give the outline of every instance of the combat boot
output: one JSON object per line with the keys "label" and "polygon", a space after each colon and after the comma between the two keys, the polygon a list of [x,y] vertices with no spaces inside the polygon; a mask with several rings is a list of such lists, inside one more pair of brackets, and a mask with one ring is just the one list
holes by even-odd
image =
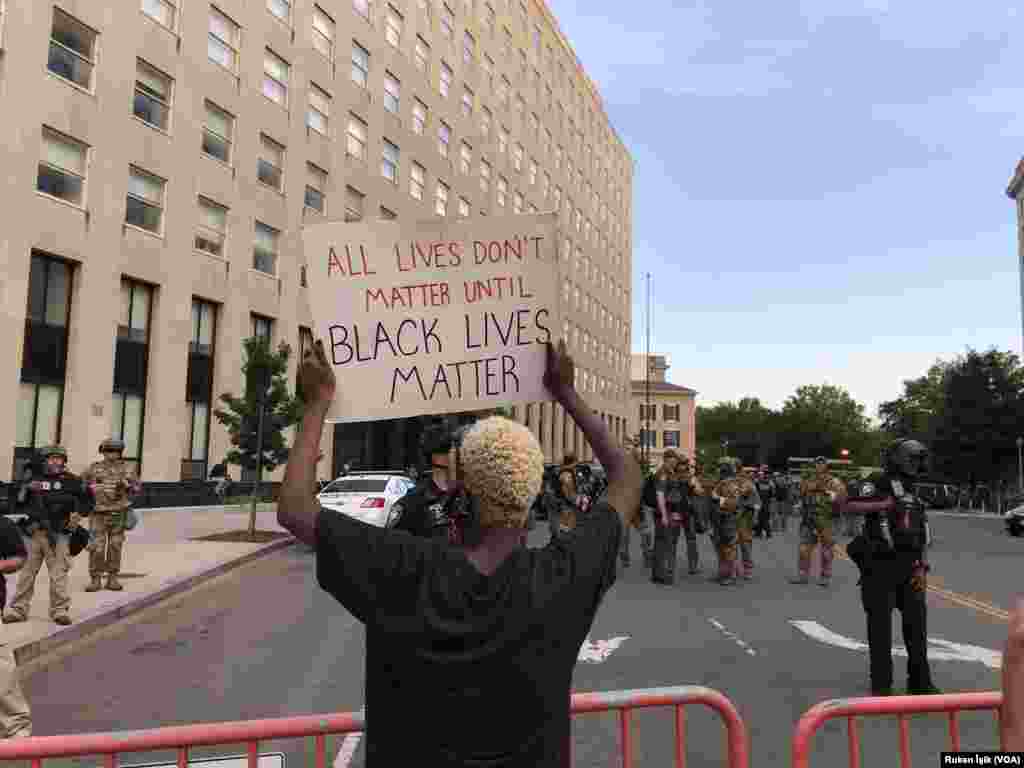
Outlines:
{"label": "combat boot", "polygon": [[822,587],[826,588],[830,586],[830,581],[831,581],[830,577],[821,577],[818,581],[818,585]]}
{"label": "combat boot", "polygon": [[124,588],[122,584],[118,581],[116,574],[109,574],[107,580],[106,589],[112,591],[122,591]]}
{"label": "combat boot", "polygon": [[87,585],[84,590],[86,592],[94,592],[99,591],[103,589],[103,585],[99,573],[92,576],[91,583]]}
{"label": "combat boot", "polygon": [[27,616],[21,614],[9,612],[2,616],[2,620],[4,624],[27,622]]}
{"label": "combat boot", "polygon": [[795,578],[791,578],[789,581],[790,584],[803,585],[809,584],[809,577],[806,575],[800,575]]}

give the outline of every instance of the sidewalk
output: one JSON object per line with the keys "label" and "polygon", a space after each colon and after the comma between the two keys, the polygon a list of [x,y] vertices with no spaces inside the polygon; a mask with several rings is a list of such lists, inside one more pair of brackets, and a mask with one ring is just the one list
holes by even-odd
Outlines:
{"label": "sidewalk", "polygon": [[[194,541],[197,537],[248,529],[249,508],[228,507],[163,508],[139,511],[141,520],[136,529],[126,533],[121,577],[125,589],[120,592],[104,590],[88,594],[83,589],[89,583],[88,550],[73,558],[69,579],[72,626],[61,627],[49,619],[49,579],[45,564],[38,572],[28,622],[2,625],[2,642],[13,647],[17,663],[24,664],[64,644],[78,639],[264,554],[279,550],[293,543],[294,539],[277,524],[275,505],[262,503],[257,511],[257,530],[278,532],[285,535],[268,543],[237,543]],[[13,599],[18,574],[7,575],[8,604]]]}

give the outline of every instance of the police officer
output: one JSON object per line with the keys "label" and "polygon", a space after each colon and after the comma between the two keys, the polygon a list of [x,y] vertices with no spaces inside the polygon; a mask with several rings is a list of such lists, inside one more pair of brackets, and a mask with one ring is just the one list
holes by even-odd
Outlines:
{"label": "police officer", "polygon": [[90,547],[89,566],[91,581],[84,591],[93,592],[103,589],[102,576],[106,574],[106,589],[113,591],[122,591],[124,586],[117,580],[121,569],[126,517],[131,503],[131,496],[139,491],[140,487],[138,480],[128,463],[123,460],[124,442],[118,439],[107,439],[100,444],[98,450],[103,459],[90,465],[83,474],[83,481],[87,484],[95,499],[95,508],[91,516],[90,526],[95,538]]}
{"label": "police officer", "polygon": [[846,495],[846,486],[829,472],[827,458],[820,456],[814,460],[814,474],[801,482],[802,516],[798,554],[798,575],[789,582],[795,584],[809,584],[814,549],[820,546],[821,558],[819,585],[826,588],[830,584],[834,551],[833,523],[837,506],[841,505]]}
{"label": "police officer", "polygon": [[775,513],[773,516],[773,526],[774,530],[784,532],[787,530],[787,524],[789,513],[789,506],[788,502],[789,494],[789,485],[782,473],[776,472],[773,477],[774,492],[775,500]]}
{"label": "police officer", "polygon": [[927,559],[927,517],[923,501],[915,493],[915,483],[927,469],[928,449],[917,440],[905,439],[897,442],[887,451],[883,472],[874,474],[859,484],[858,496],[849,500],[846,506],[854,514],[864,516],[863,533],[848,544],[848,553],[861,572],[861,600],[866,613],[870,660],[870,682],[873,695],[891,695],[893,683],[892,636],[892,610],[897,609],[901,611],[903,636],[908,656],[908,692],[913,695],[936,694],[940,692],[933,684],[927,657],[926,606],[927,574],[930,569]]}
{"label": "police officer", "polygon": [[10,608],[3,618],[5,623],[26,622],[34,588],[35,578],[45,561],[50,581],[50,616],[57,624],[68,625],[72,623],[69,613],[71,601],[68,588],[68,573],[71,562],[71,531],[78,527],[82,515],[89,512],[90,501],[85,487],[80,478],[66,470],[67,453],[63,447],[54,445],[43,449],[40,453],[44,463],[42,477],[29,480],[19,490],[19,498],[24,500],[26,547],[28,554],[26,565],[19,574],[15,595]]}
{"label": "police officer", "polygon": [[457,483],[456,448],[456,434],[444,425],[434,425],[424,432],[422,442],[424,459],[429,462],[430,472],[424,475],[414,489],[393,504],[391,516],[393,529],[406,531],[413,535],[431,538],[443,538],[452,543],[460,543],[461,537],[460,523],[465,513],[464,498]]}
{"label": "police officer", "polygon": [[677,470],[678,484],[683,503],[682,516],[682,529],[686,539],[688,567],[688,574],[693,575],[700,573],[699,551],[697,541],[697,534],[703,532],[704,528],[701,504],[704,493],[704,488],[688,457],[684,455]]}
{"label": "police officer", "polygon": [[775,499],[775,486],[768,474],[768,466],[761,465],[754,482],[761,504],[758,514],[755,532],[758,538],[766,537],[771,539],[772,533],[772,511]]}
{"label": "police officer", "polygon": [[656,493],[655,536],[652,575],[652,583],[670,585],[674,583],[676,554],[678,542],[682,526],[683,485],[676,474],[681,459],[674,450],[670,449],[663,454],[661,465],[654,475]]}

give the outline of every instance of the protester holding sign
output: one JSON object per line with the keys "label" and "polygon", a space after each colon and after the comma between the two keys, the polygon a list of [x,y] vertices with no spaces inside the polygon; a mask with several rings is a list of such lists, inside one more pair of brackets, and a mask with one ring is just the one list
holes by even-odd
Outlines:
{"label": "protester holding sign", "polygon": [[277,520],[300,540],[316,547],[318,583],[367,627],[366,692],[366,765],[371,768],[416,764],[433,766],[565,766],[569,761],[571,679],[577,657],[603,597],[615,579],[622,525],[639,503],[642,477],[639,465],[618,447],[601,419],[574,390],[574,366],[563,346],[548,348],[543,384],[582,430],[609,477],[608,493],[579,523],[574,535],[537,550],[524,547],[529,508],[541,485],[543,455],[534,435],[524,426],[497,416],[478,421],[465,435],[459,452],[465,487],[479,514],[479,545],[457,549],[446,542],[374,527],[342,515],[323,514],[307,492],[319,439],[337,390],[334,371],[319,340],[302,362],[299,376],[309,400],[288,462],[280,494]]}

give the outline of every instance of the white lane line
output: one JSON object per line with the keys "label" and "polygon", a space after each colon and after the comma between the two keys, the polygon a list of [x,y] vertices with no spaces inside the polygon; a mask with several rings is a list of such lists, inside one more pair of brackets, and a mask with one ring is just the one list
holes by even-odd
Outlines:
{"label": "white lane line", "polygon": [[712,618],[708,621],[717,629],[743,649],[748,655],[757,656],[756,650],[740,638],[734,633],[729,630],[717,620]]}
{"label": "white lane line", "polygon": [[[348,768],[349,765],[361,741],[363,735],[361,732],[348,734],[343,740],[333,764],[333,768]],[[363,710],[358,711],[363,712]]]}
{"label": "white lane line", "polygon": [[581,647],[578,656],[578,661],[589,663],[602,663],[630,637],[624,636],[610,638],[606,640],[592,641],[588,635]]}
{"label": "white lane line", "polygon": [[[939,638],[929,637],[927,653],[929,660],[952,661],[964,661],[980,663],[992,669],[1002,669],[1002,653],[978,646],[956,643]],[[802,620],[790,620],[789,623],[809,637],[823,643],[848,650],[865,652],[870,648],[866,643],[835,633],[817,622]],[[896,656],[907,657],[907,652],[903,646],[893,646],[892,653]]]}

